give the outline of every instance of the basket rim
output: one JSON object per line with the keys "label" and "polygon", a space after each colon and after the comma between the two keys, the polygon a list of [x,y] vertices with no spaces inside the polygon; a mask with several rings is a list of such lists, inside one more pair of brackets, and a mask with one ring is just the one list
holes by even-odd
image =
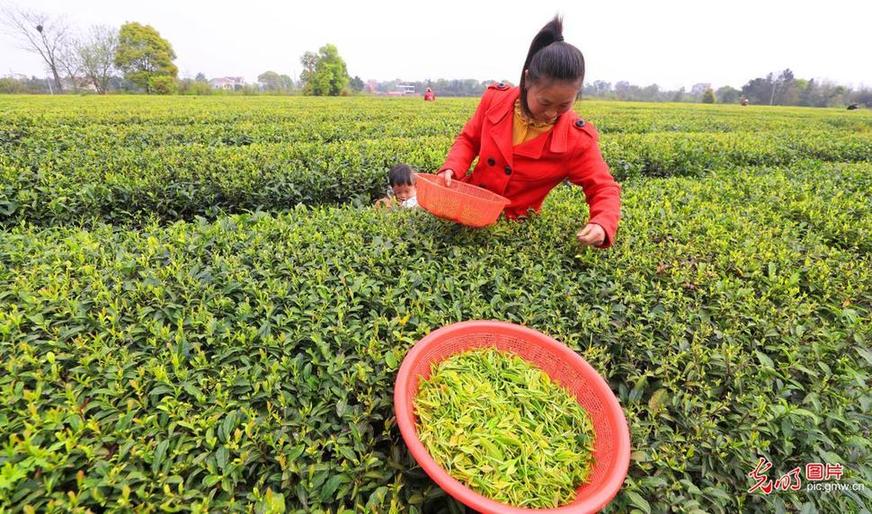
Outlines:
{"label": "basket rim", "polygon": [[[440,183],[439,175],[427,173],[415,173],[416,177],[426,181],[430,185],[440,190],[463,196],[474,201],[484,201],[496,204],[501,202],[503,208],[511,204],[511,200],[499,194],[482,187],[455,179],[456,183],[464,185],[455,189],[446,186]],[[488,197],[477,196],[470,194],[463,190],[469,188],[478,190],[486,193]]]}
{"label": "basket rim", "polygon": [[[483,513],[527,514],[576,514],[597,512],[610,502],[622,487],[629,468],[631,446],[629,430],[623,410],[608,384],[590,364],[567,346],[540,332],[525,326],[494,320],[472,320],[459,322],[437,329],[420,340],[406,355],[401,365],[395,382],[394,397],[394,408],[398,426],[402,437],[414,459],[434,481],[450,495],[464,504]],[[414,407],[405,393],[410,386],[412,369],[419,356],[432,346],[439,344],[453,336],[480,332],[484,330],[518,336],[529,336],[535,338],[550,350],[562,356],[577,366],[589,368],[592,379],[590,385],[598,397],[624,423],[618,423],[615,439],[615,466],[595,494],[582,502],[554,508],[538,509],[510,506],[483,496],[452,477],[436,463],[417,436],[414,419]]]}

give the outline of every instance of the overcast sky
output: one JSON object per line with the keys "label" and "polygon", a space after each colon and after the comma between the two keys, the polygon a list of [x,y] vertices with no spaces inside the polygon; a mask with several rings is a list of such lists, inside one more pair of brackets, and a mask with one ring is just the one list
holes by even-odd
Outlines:
{"label": "overcast sky", "polygon": [[[580,48],[586,57],[587,80],[626,81],[643,86],[655,83],[668,90],[701,82],[740,87],[750,79],[790,67],[798,78],[822,78],[853,87],[872,86],[869,31],[872,18],[872,0],[810,2],[757,0],[705,1],[561,1],[537,0],[525,3],[505,1],[359,1],[173,0],[128,2],[117,0],[17,0],[16,5],[56,15],[66,15],[70,25],[83,29],[98,23],[117,27],[129,20],[152,25],[171,43],[176,53],[180,77],[192,77],[201,71],[208,77],[241,76],[252,83],[266,69],[299,77],[301,54],[329,42],[337,45],[351,76],[381,80],[400,78],[410,81],[443,78],[507,79],[517,82],[531,38],[556,12],[564,15],[564,39]],[[23,50],[5,34],[0,35],[0,73],[46,74],[38,56]]]}

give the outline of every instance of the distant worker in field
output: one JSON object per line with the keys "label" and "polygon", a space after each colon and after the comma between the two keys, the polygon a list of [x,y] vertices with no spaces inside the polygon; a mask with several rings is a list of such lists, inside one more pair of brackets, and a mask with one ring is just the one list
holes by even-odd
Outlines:
{"label": "distant worker in field", "polygon": [[[582,86],[585,69],[583,54],[575,47],[563,40],[561,17],[554,17],[533,39],[523,66],[520,85],[514,88],[502,83],[489,86],[482,97],[474,115],[466,124],[449,151],[444,164],[437,172],[449,187],[452,180],[464,181],[502,195],[511,201],[503,213],[509,219],[525,218],[531,211],[538,212],[550,191],[566,179],[582,187],[589,207],[589,219],[575,234],[580,245],[604,248],[613,245],[620,215],[620,185],[614,180],[600,152],[597,131],[591,123],[579,118],[572,108]],[[477,156],[479,162],[468,177],[467,169]]]}
{"label": "distant worker in field", "polygon": [[424,100],[427,101],[435,101],[435,95],[430,87],[427,87],[425,92],[424,95]]}
{"label": "distant worker in field", "polygon": [[740,101],[740,103],[742,106],[746,106],[750,103],[749,102],[748,98],[743,96]]}
{"label": "distant worker in field", "polygon": [[379,199],[376,203],[376,207],[398,207],[413,208],[418,206],[416,197],[415,176],[414,170],[407,164],[400,163],[391,168],[388,175],[389,187],[389,196]]}

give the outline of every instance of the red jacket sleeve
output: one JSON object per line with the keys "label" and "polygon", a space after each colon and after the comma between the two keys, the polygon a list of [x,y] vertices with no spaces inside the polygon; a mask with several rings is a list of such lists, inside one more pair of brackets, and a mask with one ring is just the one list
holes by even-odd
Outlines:
{"label": "red jacket sleeve", "polygon": [[621,187],[613,178],[606,163],[601,154],[598,144],[598,136],[593,130],[591,143],[582,147],[573,162],[573,166],[570,172],[570,182],[582,186],[589,209],[590,215],[589,223],[594,223],[602,226],[607,237],[600,248],[607,248],[613,244],[617,232],[621,205],[620,201]]}
{"label": "red jacket sleeve", "polygon": [[444,163],[437,172],[447,169],[453,169],[455,178],[461,178],[465,176],[472,162],[478,154],[480,149],[482,123],[491,99],[491,89],[486,89],[472,118],[467,122],[450,149]]}

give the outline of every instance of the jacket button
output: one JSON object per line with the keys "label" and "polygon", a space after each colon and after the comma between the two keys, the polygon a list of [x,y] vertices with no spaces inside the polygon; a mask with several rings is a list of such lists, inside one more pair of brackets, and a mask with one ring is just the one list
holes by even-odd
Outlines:
{"label": "jacket button", "polygon": [[585,124],[584,120],[580,119],[575,122],[576,127],[580,128],[584,126]]}
{"label": "jacket button", "polygon": [[510,166],[508,165],[506,165],[504,169],[506,175],[510,175],[512,172],[512,170]]}
{"label": "jacket button", "polygon": [[489,166],[494,166],[496,162],[495,159],[491,157],[492,158],[488,158],[487,162]]}

